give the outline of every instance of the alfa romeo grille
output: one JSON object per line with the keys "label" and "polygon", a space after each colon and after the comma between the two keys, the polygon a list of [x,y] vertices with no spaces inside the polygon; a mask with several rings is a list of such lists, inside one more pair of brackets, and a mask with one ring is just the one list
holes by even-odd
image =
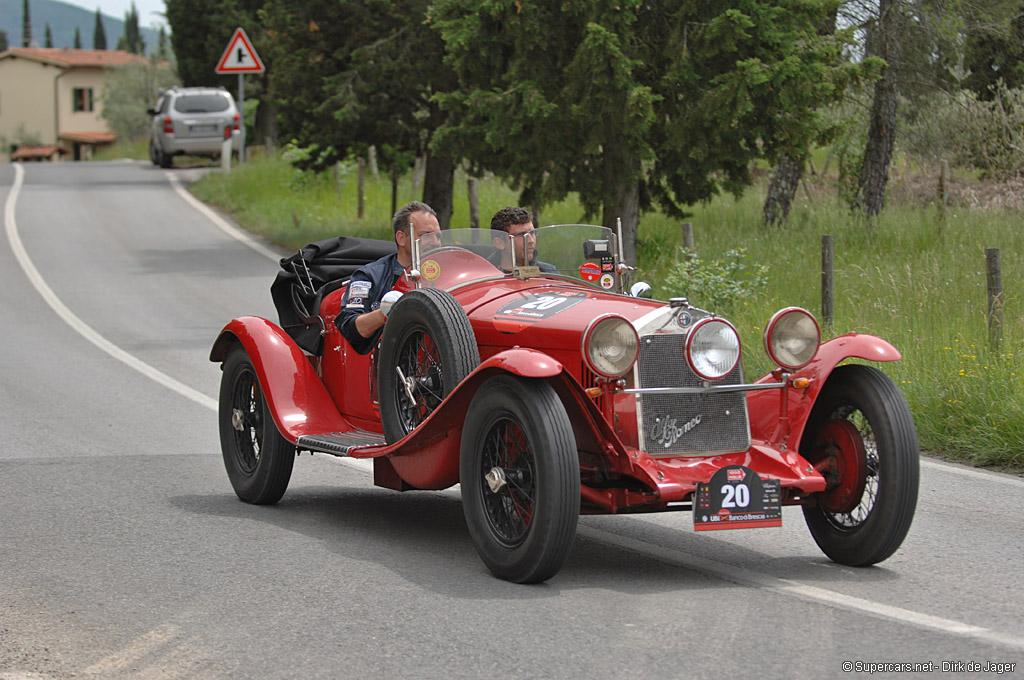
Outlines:
{"label": "alfa romeo grille", "polygon": [[[746,393],[741,391],[715,394],[638,394],[638,424],[642,432],[642,446],[651,456],[722,453],[746,450],[751,445],[747,408]],[[659,334],[642,337],[637,365],[638,388],[666,387],[700,387],[702,381],[689,367],[684,354],[685,334]],[[742,367],[739,362],[731,373],[715,384],[742,384]]]}

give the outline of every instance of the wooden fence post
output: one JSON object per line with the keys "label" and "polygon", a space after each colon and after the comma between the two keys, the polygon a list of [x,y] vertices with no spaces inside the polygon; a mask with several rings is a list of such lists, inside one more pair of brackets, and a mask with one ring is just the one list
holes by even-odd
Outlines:
{"label": "wooden fence post", "polygon": [[834,240],[832,235],[822,235],[821,242],[821,282],[822,316],[826,326],[831,326],[833,322],[834,269],[833,265],[834,255]]}
{"label": "wooden fence post", "polygon": [[1000,250],[996,248],[988,248],[986,252],[988,303],[988,314],[987,321],[990,345],[995,349],[1001,346],[1003,337],[1003,303],[1001,275]]}
{"label": "wooden fence post", "polygon": [[681,225],[683,244],[686,251],[687,259],[694,258],[696,249],[692,222],[683,222]]}
{"label": "wooden fence post", "polygon": [[474,177],[467,178],[467,186],[469,207],[470,219],[470,228],[479,228],[479,206],[477,185],[477,181]]}
{"label": "wooden fence post", "polygon": [[365,214],[365,186],[366,162],[364,158],[359,157],[357,163],[357,215],[361,220]]}
{"label": "wooden fence post", "polygon": [[939,204],[940,218],[945,219],[948,200],[948,187],[949,165],[948,160],[943,160],[941,164],[941,169],[939,183],[939,193],[938,198]]}

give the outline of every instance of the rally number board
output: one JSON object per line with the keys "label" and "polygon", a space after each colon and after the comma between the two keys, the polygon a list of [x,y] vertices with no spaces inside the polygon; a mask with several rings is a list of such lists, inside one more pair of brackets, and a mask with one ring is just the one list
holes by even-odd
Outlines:
{"label": "rally number board", "polygon": [[708,483],[698,483],[693,506],[694,529],[698,531],[781,526],[781,485],[778,479],[764,480],[750,468],[736,465],[723,468],[717,471]]}

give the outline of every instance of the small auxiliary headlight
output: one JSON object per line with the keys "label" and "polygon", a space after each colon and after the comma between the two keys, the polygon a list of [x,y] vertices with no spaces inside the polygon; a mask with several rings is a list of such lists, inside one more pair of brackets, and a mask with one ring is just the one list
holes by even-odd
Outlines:
{"label": "small auxiliary headlight", "polygon": [[639,350],[639,340],[636,330],[625,318],[613,315],[607,315],[594,320],[583,335],[583,354],[592,370],[605,378],[617,378],[630,370],[637,358]]}
{"label": "small auxiliary headlight", "polygon": [[783,368],[790,370],[796,370],[804,366],[814,358],[820,343],[820,329],[812,314],[802,308],[788,307],[775,313],[766,326],[764,336],[764,343],[766,351],[774,362]]}
{"label": "small auxiliary headlight", "polygon": [[725,320],[718,318],[706,318],[697,322],[689,334],[686,343],[685,356],[692,370],[701,378],[708,381],[716,381],[722,379],[734,369],[740,358],[740,339],[734,327]]}

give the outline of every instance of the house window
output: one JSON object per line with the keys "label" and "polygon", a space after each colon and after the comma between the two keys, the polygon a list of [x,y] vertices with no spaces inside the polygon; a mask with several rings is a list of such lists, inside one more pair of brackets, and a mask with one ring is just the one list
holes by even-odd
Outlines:
{"label": "house window", "polygon": [[93,88],[72,88],[73,112],[88,111],[93,111]]}

